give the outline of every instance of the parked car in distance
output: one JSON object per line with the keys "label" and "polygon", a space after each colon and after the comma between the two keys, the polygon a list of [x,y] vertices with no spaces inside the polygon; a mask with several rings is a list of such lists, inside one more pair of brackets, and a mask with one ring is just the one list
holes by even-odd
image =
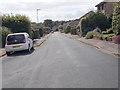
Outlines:
{"label": "parked car in distance", "polygon": [[8,34],[6,38],[6,42],[5,46],[6,54],[9,55],[11,54],[11,52],[19,51],[26,50],[29,52],[32,51],[30,50],[34,48],[33,43],[33,41],[30,37],[28,33],[14,33],[12,34]]}

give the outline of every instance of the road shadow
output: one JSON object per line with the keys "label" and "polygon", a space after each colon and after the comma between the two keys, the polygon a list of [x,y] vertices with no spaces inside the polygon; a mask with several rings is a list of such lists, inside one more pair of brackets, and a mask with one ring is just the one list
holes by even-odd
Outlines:
{"label": "road shadow", "polygon": [[31,52],[25,51],[27,50],[22,51],[18,51],[11,53],[8,57],[21,56],[29,55],[33,53],[35,50],[36,49],[32,49]]}

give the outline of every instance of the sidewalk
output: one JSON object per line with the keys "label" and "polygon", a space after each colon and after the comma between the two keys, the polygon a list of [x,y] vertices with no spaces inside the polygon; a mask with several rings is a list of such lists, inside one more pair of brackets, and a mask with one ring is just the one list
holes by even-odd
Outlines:
{"label": "sidewalk", "polygon": [[46,36],[42,37],[39,39],[35,39],[34,42],[35,40],[34,47],[36,47],[40,46],[43,42],[47,40],[47,38],[52,34],[47,34]]}
{"label": "sidewalk", "polygon": [[[43,42],[47,40],[47,38],[52,34],[49,34],[45,36],[40,38],[41,39],[36,39],[34,45],[34,47],[36,47],[40,46]],[[6,55],[5,49],[4,48],[0,48],[0,57],[1,57],[5,55]]]}
{"label": "sidewalk", "polygon": [[119,56],[120,58],[120,52],[118,52],[118,45],[111,42],[101,40],[93,39],[86,39],[83,37],[80,38],[79,36],[75,35],[65,34],[67,37],[78,40],[83,43],[93,46],[100,50],[104,52],[115,56]]}

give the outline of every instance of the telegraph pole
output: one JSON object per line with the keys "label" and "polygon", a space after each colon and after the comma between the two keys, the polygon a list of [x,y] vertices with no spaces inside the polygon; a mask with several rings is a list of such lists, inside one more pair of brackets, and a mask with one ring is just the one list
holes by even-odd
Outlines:
{"label": "telegraph pole", "polygon": [[38,12],[38,11],[42,9],[36,9],[37,17],[37,23],[39,23]]}

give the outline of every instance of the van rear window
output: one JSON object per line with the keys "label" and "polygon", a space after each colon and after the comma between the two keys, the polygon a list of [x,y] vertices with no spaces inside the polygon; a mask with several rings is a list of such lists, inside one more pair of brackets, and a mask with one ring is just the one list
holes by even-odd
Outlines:
{"label": "van rear window", "polygon": [[7,41],[7,43],[8,45],[15,44],[25,43],[25,36],[22,34],[18,34],[20,35],[12,35],[8,36]]}

